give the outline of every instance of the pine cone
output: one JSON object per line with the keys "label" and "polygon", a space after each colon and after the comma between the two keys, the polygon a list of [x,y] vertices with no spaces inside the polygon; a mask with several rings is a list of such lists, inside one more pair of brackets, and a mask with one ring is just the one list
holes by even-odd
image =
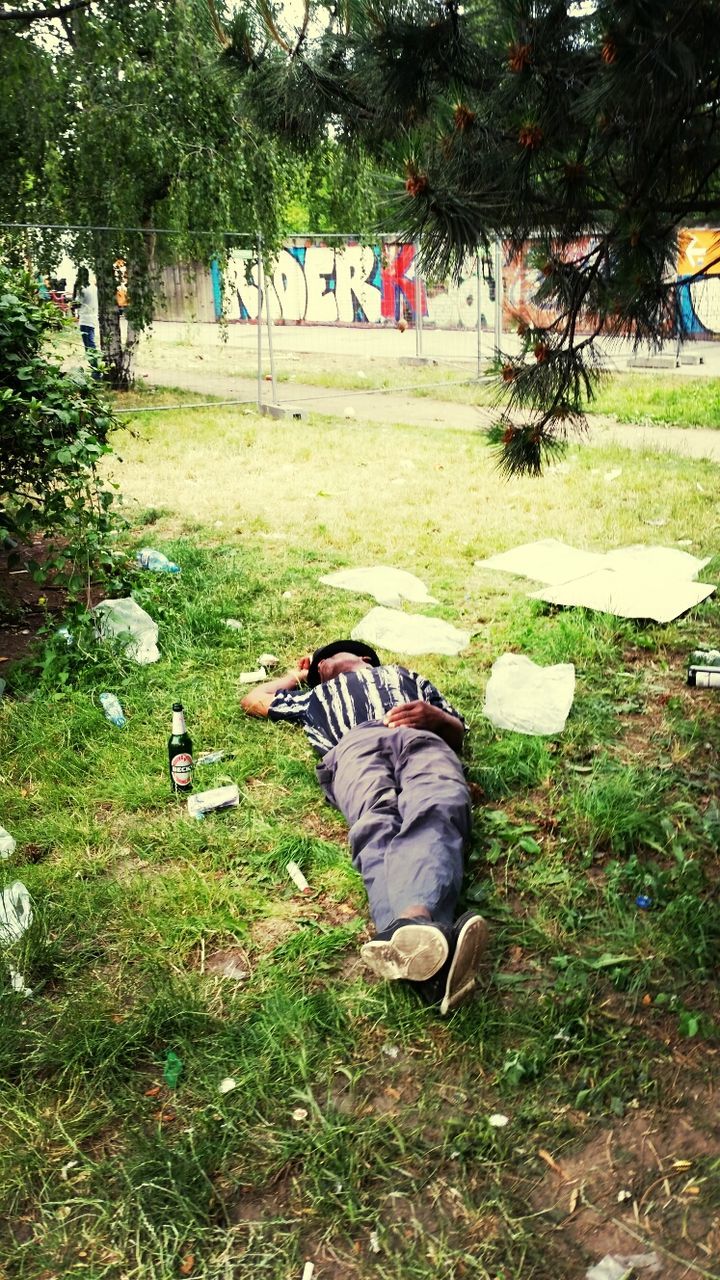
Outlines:
{"label": "pine cone", "polygon": [[519,132],[518,137],[518,141],[520,145],[528,149],[535,149],[540,146],[543,139],[542,129],[536,124],[530,124],[522,127]]}
{"label": "pine cone", "polygon": [[509,62],[508,64],[511,71],[517,73],[522,72],[530,64],[531,58],[531,46],[527,44],[522,44],[516,43],[510,46],[508,53]]}
{"label": "pine cone", "polygon": [[505,364],[502,368],[502,379],[504,383],[511,383],[517,376],[517,371],[512,364]]}
{"label": "pine cone", "polygon": [[458,104],[454,111],[454,120],[456,129],[461,132],[467,131],[472,125],[476,118],[476,113],[472,111],[462,104]]}
{"label": "pine cone", "polygon": [[405,188],[409,195],[413,197],[418,197],[426,194],[429,189],[429,180],[426,174],[420,174],[415,171],[411,171],[406,179]]}
{"label": "pine cone", "polygon": [[538,342],[534,348],[534,354],[538,363],[546,362],[550,356],[550,348],[548,344],[544,342]]}
{"label": "pine cone", "polygon": [[601,48],[601,60],[607,65],[612,65],[617,59],[617,47],[613,39],[608,36],[605,39]]}

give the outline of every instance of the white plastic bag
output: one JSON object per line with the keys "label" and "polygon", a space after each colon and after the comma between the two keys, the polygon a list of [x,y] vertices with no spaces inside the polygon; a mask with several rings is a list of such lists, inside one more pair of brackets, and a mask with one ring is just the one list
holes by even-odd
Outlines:
{"label": "white plastic bag", "polygon": [[352,630],[350,638],[399,653],[415,655],[432,653],[455,656],[470,643],[469,635],[441,619],[408,614],[392,609],[379,606],[372,609]]}
{"label": "white plastic bag", "polygon": [[430,595],[424,583],[414,575],[406,571],[387,566],[373,566],[337,571],[320,577],[320,583],[354,592],[371,595],[383,606],[398,607],[404,600],[419,604],[435,602],[435,598]]}
{"label": "white plastic bag", "polygon": [[559,664],[548,667],[538,666],[524,655],[503,654],[493,665],[485,696],[484,713],[495,727],[532,735],[545,735],[558,733],[563,730],[574,697],[575,683],[575,669],[573,664]]}
{"label": "white plastic bag", "polygon": [[128,637],[129,641],[125,650],[126,655],[138,664],[145,665],[158,661],[160,655],[157,645],[158,627],[148,613],[144,610],[130,597],[100,601],[94,611],[99,619],[98,632],[101,637]]}
{"label": "white plastic bag", "polygon": [[25,885],[19,881],[15,881],[6,888],[0,896],[0,945],[7,946],[20,939],[32,923],[33,916],[30,895]]}

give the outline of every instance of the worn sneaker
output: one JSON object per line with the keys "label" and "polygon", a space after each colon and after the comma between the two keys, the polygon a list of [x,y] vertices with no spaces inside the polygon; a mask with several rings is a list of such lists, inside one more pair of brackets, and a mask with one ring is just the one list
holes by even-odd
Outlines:
{"label": "worn sneaker", "polygon": [[477,972],[487,943],[488,929],[485,920],[476,912],[468,911],[461,916],[452,927],[449,953],[445,962],[437,972],[426,980],[412,983],[418,994],[425,1003],[439,1006],[440,1016],[445,1016],[459,1005],[473,990],[476,984]]}
{"label": "worn sneaker", "polygon": [[364,962],[378,977],[391,980],[405,979],[415,982],[422,982],[432,978],[444,965],[448,959],[452,929],[434,922],[415,919],[399,919],[387,930],[380,934],[372,941],[361,946],[361,956]]}

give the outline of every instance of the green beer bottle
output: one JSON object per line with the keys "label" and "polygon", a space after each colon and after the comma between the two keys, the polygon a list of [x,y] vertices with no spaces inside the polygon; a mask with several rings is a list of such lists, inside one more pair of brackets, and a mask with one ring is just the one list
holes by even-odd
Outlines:
{"label": "green beer bottle", "polygon": [[168,742],[169,766],[172,791],[186,793],[192,791],[192,743],[186,729],[183,707],[181,703],[177,702],[172,706],[172,732]]}

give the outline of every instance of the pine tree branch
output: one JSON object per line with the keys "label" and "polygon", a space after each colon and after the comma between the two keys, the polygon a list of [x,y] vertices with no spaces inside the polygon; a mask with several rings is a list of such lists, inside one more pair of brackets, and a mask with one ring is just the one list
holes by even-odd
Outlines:
{"label": "pine tree branch", "polygon": [[42,9],[30,10],[0,10],[0,21],[12,21],[28,24],[39,20],[51,18],[60,18],[69,13],[76,10],[90,7],[94,0],[67,0],[67,3],[47,7]]}

